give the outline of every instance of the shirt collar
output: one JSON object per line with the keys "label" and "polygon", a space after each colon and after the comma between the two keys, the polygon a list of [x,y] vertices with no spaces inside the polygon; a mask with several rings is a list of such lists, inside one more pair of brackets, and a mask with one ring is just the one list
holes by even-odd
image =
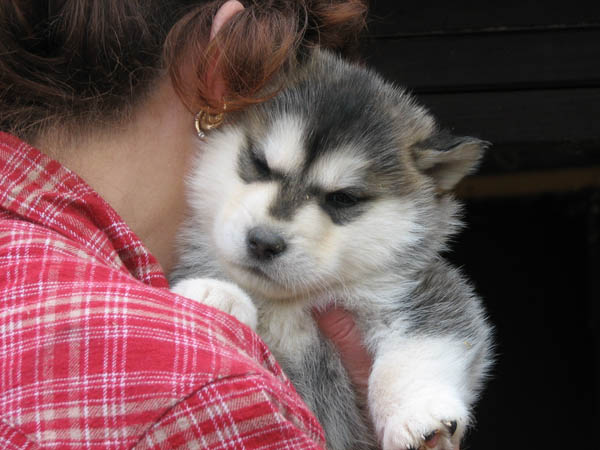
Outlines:
{"label": "shirt collar", "polygon": [[163,272],[158,263],[138,238],[119,216],[89,185],[73,172],[16,137],[0,131],[0,208],[5,210],[23,219],[49,228],[78,243],[119,270],[125,270],[142,282],[155,287],[167,287],[168,283]]}

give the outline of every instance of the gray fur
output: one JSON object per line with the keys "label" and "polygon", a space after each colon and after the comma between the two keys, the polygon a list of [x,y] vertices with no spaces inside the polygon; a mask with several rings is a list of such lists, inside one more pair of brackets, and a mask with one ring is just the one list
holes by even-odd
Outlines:
{"label": "gray fur", "polygon": [[[437,128],[431,115],[404,91],[385,82],[371,71],[349,64],[325,52],[316,51],[305,66],[286,82],[286,88],[271,100],[229,118],[230,122],[210,138],[204,152],[218,151],[219,134],[231,129],[241,130],[245,137],[235,161],[237,175],[245,184],[276,183],[278,193],[268,209],[269,216],[291,242],[290,250],[282,257],[258,263],[246,255],[240,256],[240,263],[289,288],[290,298],[277,298],[262,291],[261,284],[247,285],[224,266],[212,238],[213,221],[196,201],[204,183],[229,183],[217,176],[212,180],[199,180],[194,186],[190,200],[194,213],[182,231],[180,264],[173,273],[172,281],[195,277],[213,277],[237,282],[252,296],[259,310],[259,330],[306,402],[324,426],[329,448],[335,450],[377,447],[375,433],[366,417],[368,406],[355,393],[332,345],[320,336],[310,315],[310,308],[323,306],[332,299],[353,313],[376,360],[391,347],[401,348],[408,342],[430,337],[444,339],[464,346],[461,362],[466,368],[461,376],[462,401],[470,408],[480,392],[491,362],[491,329],[481,302],[464,276],[440,257],[449,238],[460,228],[459,205],[447,191],[474,167],[487,144],[474,138],[457,138]],[[391,199],[408,205],[413,218],[413,235],[386,260],[369,258],[368,249],[355,256],[362,263],[358,277],[349,277],[344,273],[323,275],[322,281],[303,284],[302,274],[291,273],[305,263],[301,253],[295,254],[294,237],[286,234],[287,226],[295,221],[299,210],[309,204],[317,205],[330,220],[335,232],[364,220],[383,202]],[[324,187],[307,181],[311,168],[332,151],[368,161],[364,174],[350,192],[350,199],[359,198],[357,205],[340,208]],[[293,116],[303,123],[303,162],[293,174],[269,169],[261,148],[273,122],[283,116]],[[301,329],[307,345],[292,354],[286,353],[287,344],[297,336],[268,328],[279,311],[287,311],[297,307],[299,311],[297,329]],[[315,267],[316,279],[322,274]],[[439,420],[455,420],[451,416]]]}
{"label": "gray fur", "polygon": [[376,449],[376,445],[373,432],[368,420],[364,420],[367,412],[362,408],[357,407],[360,403],[347,375],[336,352],[331,343],[325,340],[317,340],[311,347],[306,349],[306,357],[300,359],[281,355],[279,362],[308,406],[315,414],[326,432],[328,440],[328,448],[335,449]]}

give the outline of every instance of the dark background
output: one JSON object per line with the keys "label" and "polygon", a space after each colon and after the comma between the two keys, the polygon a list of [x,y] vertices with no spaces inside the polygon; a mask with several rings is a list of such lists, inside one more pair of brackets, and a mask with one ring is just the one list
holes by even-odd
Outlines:
{"label": "dark background", "polygon": [[455,240],[450,258],[465,269],[485,301],[497,331],[498,361],[476,413],[477,423],[465,442],[464,449],[532,449],[599,448],[600,350],[599,312],[600,290],[600,2],[596,1],[430,1],[372,0],[368,35],[362,53],[364,60],[391,80],[410,88],[444,125],[458,134],[472,135],[494,142],[477,175],[468,178],[457,190],[466,205],[467,229]]}

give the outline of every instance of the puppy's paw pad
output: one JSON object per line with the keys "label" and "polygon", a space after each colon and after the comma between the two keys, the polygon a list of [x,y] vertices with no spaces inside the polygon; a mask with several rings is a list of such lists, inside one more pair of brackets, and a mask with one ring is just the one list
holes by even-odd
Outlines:
{"label": "puppy's paw pad", "polygon": [[185,279],[180,281],[171,287],[171,291],[177,294],[197,301],[201,303],[218,309],[233,316],[238,320],[255,330],[257,325],[257,309],[248,295],[234,284],[220,280],[203,278],[195,278],[191,279]]}

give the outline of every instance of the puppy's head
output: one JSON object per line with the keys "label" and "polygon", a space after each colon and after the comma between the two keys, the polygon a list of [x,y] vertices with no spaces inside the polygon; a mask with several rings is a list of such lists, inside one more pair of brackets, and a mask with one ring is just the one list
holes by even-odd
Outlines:
{"label": "puppy's head", "polygon": [[308,296],[389,272],[419,268],[441,250],[449,234],[459,225],[456,215],[457,208],[448,191],[477,164],[485,143],[473,138],[458,138],[439,131],[430,115],[402,91],[384,82],[376,75],[324,53],[316,52],[304,71],[283,91],[271,100],[244,113],[229,125],[211,134],[193,176],[191,203],[202,229],[197,231],[225,271],[245,289],[268,298],[285,299]]}

